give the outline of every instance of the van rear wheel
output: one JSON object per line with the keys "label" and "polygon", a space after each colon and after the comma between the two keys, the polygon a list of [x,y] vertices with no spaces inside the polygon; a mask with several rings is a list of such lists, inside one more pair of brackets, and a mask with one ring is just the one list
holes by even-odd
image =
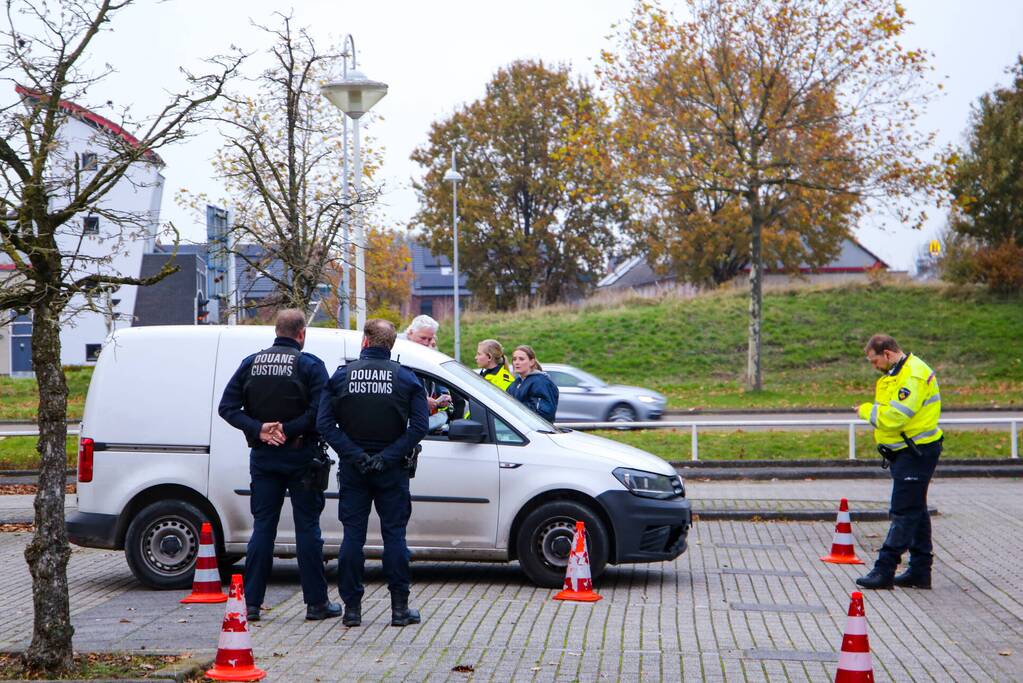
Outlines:
{"label": "van rear wheel", "polygon": [[609,554],[609,538],[605,525],[589,507],[572,501],[552,501],[542,505],[528,514],[521,524],[516,541],[518,559],[525,574],[536,585],[547,588],[559,588],[563,586],[576,520],[581,520],[585,523],[587,548],[589,553],[591,574],[594,579],[601,575],[606,566]]}
{"label": "van rear wheel", "polygon": [[131,571],[140,582],[149,587],[162,590],[189,588],[192,583],[193,573],[199,547],[201,524],[206,517],[198,508],[187,502],[175,500],[163,500],[149,505],[141,510],[134,518],[128,528],[125,541],[125,556]]}

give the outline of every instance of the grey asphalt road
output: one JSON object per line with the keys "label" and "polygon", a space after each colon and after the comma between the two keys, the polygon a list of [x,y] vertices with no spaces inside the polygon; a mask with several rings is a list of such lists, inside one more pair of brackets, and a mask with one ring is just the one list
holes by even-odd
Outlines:
{"label": "grey asphalt road", "polygon": [[[665,415],[662,421],[709,422],[744,422],[748,421],[767,422],[845,420],[855,417],[851,407],[847,412],[809,413],[688,413],[681,411],[672,411]],[[976,420],[992,420],[971,424],[943,424],[941,428],[952,429],[987,428],[998,426],[1010,427],[1004,420],[1017,420],[1023,427],[1023,410],[1015,411],[993,410],[953,410],[941,414],[943,420],[966,418]],[[810,424],[793,426],[783,424],[769,425],[742,427],[747,430],[782,429],[789,430],[818,429],[845,429],[845,426],[814,425]],[[0,422],[0,438],[13,431],[36,429],[36,425],[31,422]],[[736,427],[722,426],[713,426],[709,424],[701,429],[732,429]],[[70,422],[67,427],[77,429],[79,422]]]}
{"label": "grey asphalt road", "polygon": [[[848,412],[798,412],[776,413],[703,413],[671,412],[665,415],[662,421],[680,421],[701,423],[758,421],[763,422],[819,421],[830,420],[846,420],[856,418],[851,406]],[[949,430],[987,428],[1010,428],[1003,420],[1017,420],[1023,428],[1023,410],[1019,411],[948,411],[942,413],[942,421],[954,419],[971,419],[992,420],[992,422],[966,425],[942,424],[942,428]],[[845,430],[846,426],[796,426],[780,424],[772,426],[742,427],[747,431],[780,430]],[[700,430],[734,430],[736,427],[720,427],[708,425]]]}

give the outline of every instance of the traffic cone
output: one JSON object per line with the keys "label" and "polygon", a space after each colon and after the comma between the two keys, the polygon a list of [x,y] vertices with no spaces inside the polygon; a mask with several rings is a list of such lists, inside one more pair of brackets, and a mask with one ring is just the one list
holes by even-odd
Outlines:
{"label": "traffic cone", "polygon": [[192,593],[179,602],[184,603],[218,603],[228,601],[228,596],[223,593],[220,575],[218,570],[212,528],[210,522],[203,522],[201,527],[200,544],[193,581]]}
{"label": "traffic cone", "polygon": [[572,543],[573,547],[569,557],[563,590],[553,597],[557,600],[564,600],[588,602],[595,602],[603,598],[593,591],[588,552],[586,544],[584,522],[580,520],[576,522],[576,527]]}
{"label": "traffic cone", "polygon": [[214,666],[204,675],[215,680],[226,681],[256,681],[265,677],[266,672],[255,667],[251,644],[251,640],[247,625],[246,608],[242,575],[233,574]]}
{"label": "traffic cone", "polygon": [[858,591],[851,593],[847,624],[843,637],[836,675],[834,683],[873,683],[874,679],[866,625],[866,620],[862,593]]}
{"label": "traffic cone", "polygon": [[850,516],[848,509],[848,500],[842,497],[840,504],[833,541],[830,554],[819,558],[825,562],[840,564],[865,564],[856,557],[853,545],[853,540]]}

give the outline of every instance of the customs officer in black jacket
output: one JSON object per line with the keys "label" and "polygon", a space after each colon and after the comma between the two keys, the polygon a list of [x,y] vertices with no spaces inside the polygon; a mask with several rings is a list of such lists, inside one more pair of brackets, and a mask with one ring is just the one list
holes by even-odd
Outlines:
{"label": "customs officer in black jacket", "polygon": [[254,520],[253,532],[247,547],[244,577],[248,619],[258,622],[273,558],[274,544],[285,492],[289,492],[293,511],[299,568],[307,619],[316,620],[341,616],[341,606],[328,600],[319,517],[324,507],[324,493],[309,482],[308,471],[319,450],[316,417],[321,394],[327,380],[326,367],[318,357],[302,352],[306,331],[304,313],[296,309],[285,309],[278,314],[275,328],[276,338],[272,346],[245,358],[228,383],[219,406],[219,414],[230,424],[243,432],[250,447],[251,509]]}
{"label": "customs officer in black jacket", "polygon": [[371,505],[375,506],[380,519],[384,546],[383,566],[391,596],[392,615],[391,624],[398,627],[420,622],[419,611],[409,608],[410,576],[406,529],[411,513],[409,455],[427,433],[428,411],[424,387],[412,371],[389,359],[397,331],[387,320],[375,319],[366,322],[360,359],[338,369],[331,378],[320,402],[317,426],[329,444],[340,456],[339,474],[340,488],[339,516],[345,530],[339,556],[339,592],[345,606],[343,623],[348,626],[361,625],[361,601],[363,594],[364,548]]}

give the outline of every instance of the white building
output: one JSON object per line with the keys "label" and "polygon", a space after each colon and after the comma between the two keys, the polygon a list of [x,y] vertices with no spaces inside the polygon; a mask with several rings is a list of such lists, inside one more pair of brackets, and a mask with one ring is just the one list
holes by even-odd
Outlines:
{"label": "white building", "polygon": [[[78,275],[98,273],[127,277],[138,277],[142,269],[143,254],[154,250],[165,178],[160,172],[164,165],[158,155],[149,152],[144,159],[134,164],[123,178],[93,206],[68,221],[57,236],[62,253],[79,255],[78,259],[65,258],[65,266]],[[59,146],[54,152],[50,170],[57,196],[51,208],[55,210],[61,207],[60,187],[77,174],[81,183],[88,182],[115,145],[137,144],[138,140],[117,124],[74,103],[65,101],[60,104],[67,116],[58,134]],[[138,287],[122,286],[110,295],[91,301],[77,295],[68,308],[68,318],[61,323],[62,365],[83,365],[94,361],[104,340],[115,329],[132,325]],[[10,371],[16,374],[32,370],[25,363],[24,333],[27,325],[22,321],[19,330],[23,336],[20,348],[10,345]],[[18,86],[19,95],[31,99],[31,93]]]}

